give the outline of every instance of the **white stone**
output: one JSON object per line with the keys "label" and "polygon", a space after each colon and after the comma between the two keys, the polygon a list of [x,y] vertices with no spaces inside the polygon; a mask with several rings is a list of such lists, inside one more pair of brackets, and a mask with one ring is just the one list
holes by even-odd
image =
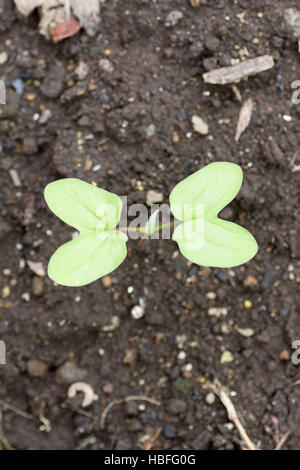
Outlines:
{"label": "white stone", "polygon": [[227,308],[223,307],[213,307],[208,309],[208,313],[210,316],[214,316],[218,317],[222,316],[226,316],[228,312]]}
{"label": "white stone", "polygon": [[208,130],[209,128],[207,124],[203,119],[196,115],[194,115],[191,119],[194,131],[202,135],[206,135],[208,134]]}
{"label": "white stone", "polygon": [[249,328],[237,328],[237,330],[242,336],[246,337],[250,337],[254,335],[255,333],[255,331],[253,329]]}
{"label": "white stone", "polygon": [[145,310],[143,306],[137,305],[131,309],[131,314],[134,319],[139,319],[143,317],[145,313]]}
{"label": "white stone", "polygon": [[163,201],[163,194],[159,192],[153,190],[149,190],[147,193],[146,198],[146,204],[149,206],[153,205],[151,204],[159,203]]}
{"label": "white stone", "polygon": [[207,292],[206,297],[211,300],[217,299],[216,298],[216,293],[211,291],[212,292]]}
{"label": "white stone", "polygon": [[205,399],[207,404],[211,405],[212,404],[215,402],[215,394],[211,392],[207,394]]}
{"label": "white stone", "polygon": [[7,61],[8,60],[8,56],[7,52],[3,51],[5,52],[1,52],[0,55],[0,65],[4,65]]}
{"label": "white stone", "polygon": [[230,351],[226,350],[222,353],[222,355],[220,361],[222,364],[225,363],[229,363],[233,361],[234,360],[234,356],[233,355]]}

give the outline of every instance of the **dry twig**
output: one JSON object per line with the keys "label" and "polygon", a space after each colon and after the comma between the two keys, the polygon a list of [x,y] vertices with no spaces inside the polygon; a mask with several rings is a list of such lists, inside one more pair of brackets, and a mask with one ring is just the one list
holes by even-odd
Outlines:
{"label": "dry twig", "polygon": [[0,442],[1,443],[5,450],[15,450],[10,444],[7,439],[4,433],[3,424],[3,414],[2,407],[0,407]]}
{"label": "dry twig", "polygon": [[106,418],[113,406],[131,401],[145,401],[150,403],[156,406],[160,406],[160,402],[156,400],[146,396],[139,396],[131,395],[133,396],[128,396],[122,399],[115,399],[108,403],[105,407],[101,415],[100,422],[100,429],[104,429],[105,428],[105,424]]}
{"label": "dry twig", "polygon": [[275,446],[275,450],[280,450],[290,435],[292,433],[289,431],[287,431],[281,438],[278,443],[276,447]]}
{"label": "dry twig", "polygon": [[1,400],[0,401],[0,406],[9,410],[25,418],[25,419],[34,420],[35,420],[34,416],[16,407]]}
{"label": "dry twig", "polygon": [[144,450],[151,450],[153,447],[162,430],[162,428],[158,428],[156,432],[155,432],[153,436],[150,440],[148,444],[145,446]]}
{"label": "dry twig", "polygon": [[208,382],[202,387],[211,389],[220,399],[226,409],[228,414],[228,418],[232,421],[238,430],[242,439],[246,445],[249,450],[259,450],[255,445],[249,438],[243,425],[242,424],[238,414],[232,402],[226,389],[221,385],[217,379],[212,383]]}
{"label": "dry twig", "polygon": [[223,85],[235,82],[243,78],[271,69],[274,65],[273,57],[269,55],[265,55],[255,58],[246,60],[238,64],[232,66],[219,68],[203,74],[204,82],[214,84],[218,84]]}

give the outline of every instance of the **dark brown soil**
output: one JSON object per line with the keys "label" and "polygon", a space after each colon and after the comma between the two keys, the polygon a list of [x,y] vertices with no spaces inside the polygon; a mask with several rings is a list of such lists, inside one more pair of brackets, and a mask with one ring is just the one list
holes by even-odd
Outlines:
{"label": "dark brown soil", "polygon": [[[283,11],[297,1],[201,0],[198,7],[191,7],[188,0],[106,0],[99,32],[93,39],[83,32],[56,45],[38,35],[36,16],[20,18],[8,0],[0,20],[1,50],[8,52],[8,60],[0,69],[9,90],[9,102],[0,121],[1,144],[0,177],[0,278],[2,297],[0,301],[0,338],[7,344],[7,365],[0,366],[0,399],[19,410],[3,408],[3,429],[10,446],[19,449],[143,449],[157,432],[153,449],[241,449],[238,431],[230,426],[225,408],[217,398],[211,405],[202,383],[216,378],[232,391],[232,400],[251,439],[261,448],[271,449],[288,430],[290,434],[283,448],[300,449],[300,403],[299,368],[291,363],[292,342],[300,337],[299,289],[300,273],[299,242],[299,172],[292,172],[292,163],[300,164],[299,142],[300,107],[291,103],[291,83],[300,78],[299,52],[285,25]],[[47,277],[37,278],[27,264],[27,260],[42,262],[45,268],[54,249],[69,239],[72,231],[48,210],[43,199],[43,187],[61,177],[77,177],[128,198],[130,203],[145,202],[148,189],[163,192],[165,204],[175,184],[207,163],[222,160],[238,163],[244,170],[244,186],[237,199],[223,212],[226,218],[241,223],[254,234],[260,247],[256,257],[246,265],[230,270],[200,268],[187,262],[177,251],[177,245],[169,240],[152,240],[139,252],[136,241],[130,240],[127,260],[110,276],[111,286],[106,288],[101,280],[81,289],[57,286]],[[224,66],[241,55],[244,59],[272,53],[276,67],[237,84],[243,100],[250,97],[256,102],[250,125],[236,145],[234,137],[240,106],[231,86],[206,86],[201,76],[207,69]],[[84,411],[79,397],[67,399],[68,382],[80,379],[92,385],[99,399]],[[145,395],[160,402],[160,406],[138,401],[114,406],[108,414],[104,431],[99,428],[100,415],[108,401],[132,395]],[[204,137],[192,131],[191,116],[197,113],[209,124],[209,135]],[[144,317],[135,321],[129,311],[143,297],[147,309]],[[164,25],[168,13],[179,9],[184,16],[173,28]],[[75,70],[81,60],[87,65],[87,76],[80,81]],[[207,314],[210,307],[226,307],[227,315],[218,317]],[[112,322],[113,315],[119,317],[120,325],[110,333],[102,328]],[[21,187],[15,187],[8,172],[16,169],[21,180]],[[45,108],[53,114],[44,125],[37,120]],[[41,413],[52,423],[50,433],[41,428]],[[24,86],[23,94],[16,96],[13,83],[18,78]],[[184,335],[182,348],[187,357],[179,359],[178,335]],[[220,363],[224,350],[232,352],[233,362]],[[248,339],[236,329],[251,328],[255,333]],[[244,23],[238,15],[245,10]],[[30,414],[21,417],[17,410]]]}

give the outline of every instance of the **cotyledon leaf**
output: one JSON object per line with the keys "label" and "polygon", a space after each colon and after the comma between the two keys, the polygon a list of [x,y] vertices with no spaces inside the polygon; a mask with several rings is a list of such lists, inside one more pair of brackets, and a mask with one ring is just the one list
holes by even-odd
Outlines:
{"label": "cotyledon leaf", "polygon": [[213,219],[198,221],[195,228],[195,220],[185,222],[176,227],[172,237],[177,243],[182,254],[191,261],[199,265],[214,267],[227,268],[237,266],[247,262],[255,255],[258,249],[257,244],[253,236],[247,230],[240,226],[231,222],[216,218]]}
{"label": "cotyledon leaf", "polygon": [[228,162],[215,162],[208,165],[186,178],[175,186],[170,195],[170,208],[175,217],[180,220],[188,220],[193,218],[197,218],[200,214],[204,214],[205,218],[214,217],[227,205],[232,201],[237,194],[241,186],[243,177],[242,170],[238,165]]}
{"label": "cotyledon leaf", "polygon": [[119,266],[125,258],[127,253],[126,245],[127,235],[114,229],[113,231],[102,232],[101,237],[85,232],[73,240],[59,247],[51,257],[48,267],[48,274],[51,279],[57,283],[66,286],[82,286],[90,283],[103,276],[107,275]]}
{"label": "cotyledon leaf", "polygon": [[117,224],[120,217],[122,206],[122,201],[118,196],[103,189],[98,188],[79,179],[73,178],[66,178],[51,183],[46,186],[44,193],[45,200],[51,211],[64,222],[80,231],[94,231],[100,220],[107,229],[113,229]]}

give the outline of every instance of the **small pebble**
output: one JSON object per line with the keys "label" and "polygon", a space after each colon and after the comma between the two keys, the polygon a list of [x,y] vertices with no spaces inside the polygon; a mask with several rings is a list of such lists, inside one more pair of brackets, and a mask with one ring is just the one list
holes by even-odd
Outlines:
{"label": "small pebble", "polygon": [[220,41],[215,37],[208,37],[207,39],[206,37],[205,45],[208,50],[209,51],[213,53],[217,52],[219,48],[220,44]]}
{"label": "small pebble", "polygon": [[181,369],[181,373],[183,377],[187,378],[191,378],[192,377],[192,373],[193,367],[191,363],[184,365]]}
{"label": "small pebble", "polygon": [[193,7],[195,7],[199,5],[201,0],[190,0],[190,5]]}
{"label": "small pebble", "polygon": [[150,138],[154,136],[156,131],[156,128],[154,124],[149,124],[146,129],[147,138]]}
{"label": "small pebble", "polygon": [[51,117],[52,117],[52,113],[49,109],[45,109],[40,116],[38,121],[39,121],[40,124],[46,124]]}
{"label": "small pebble", "polygon": [[67,361],[56,370],[55,375],[55,379],[57,383],[68,384],[79,381],[84,381],[87,376],[87,371],[78,366],[77,365],[77,364],[71,361]]}
{"label": "small pebble", "polygon": [[212,300],[216,299],[216,293],[214,292],[208,292],[206,295],[207,298],[211,300]]}
{"label": "small pebble", "polygon": [[102,388],[103,392],[107,394],[109,394],[113,393],[114,387],[113,389],[113,384],[109,383],[105,384],[104,384]]}
{"label": "small pebble", "polygon": [[300,10],[296,8],[288,8],[284,10],[284,17],[293,38],[294,39],[300,39]]}
{"label": "small pebble", "polygon": [[19,94],[23,94],[24,90],[24,84],[23,82],[19,77],[12,82],[12,84],[14,88],[18,95]]}
{"label": "small pebble", "polygon": [[230,330],[230,328],[228,324],[224,322],[223,324],[222,322],[221,328],[221,332],[224,334],[228,334]]}
{"label": "small pebble", "polygon": [[156,420],[156,411],[150,408],[148,408],[142,413],[141,413],[140,417],[141,421],[144,425],[155,426]]}
{"label": "small pebble", "polygon": [[127,364],[130,365],[135,363],[138,355],[138,353],[136,349],[128,349],[125,351],[125,355],[123,359],[123,364]]}
{"label": "small pebble", "polygon": [[76,75],[77,75],[79,80],[82,80],[87,77],[89,70],[88,64],[83,61],[80,61],[78,65],[75,70]]}
{"label": "small pebble", "polygon": [[206,403],[210,405],[212,405],[215,401],[215,394],[211,392],[210,392],[206,395],[205,399]]}
{"label": "small pebble", "polygon": [[208,314],[211,316],[216,316],[217,318],[221,316],[226,316],[228,312],[227,308],[223,307],[213,307],[208,309]]}
{"label": "small pebble", "polygon": [[177,10],[172,10],[168,15],[165,20],[165,26],[167,27],[171,27],[176,25],[183,17],[183,13]]}
{"label": "small pebble", "polygon": [[194,115],[191,119],[194,131],[202,135],[207,135],[208,133],[208,126],[204,120],[198,116]]}
{"label": "small pebble", "polygon": [[0,53],[0,66],[5,64],[6,63],[8,59],[8,55],[6,51],[4,51]]}
{"label": "small pebble", "polygon": [[183,334],[184,335],[177,335],[176,338],[177,347],[180,349],[182,349],[183,348],[185,343],[187,340],[187,336]]}
{"label": "small pebble", "polygon": [[250,337],[254,335],[255,334],[254,330],[250,328],[246,328],[242,329],[243,328],[237,328],[238,334],[239,332],[242,336],[246,337]]}
{"label": "small pebble", "polygon": [[173,133],[173,135],[172,139],[173,143],[177,144],[178,142],[179,144],[180,139],[179,135],[177,133]]}
{"label": "small pebble", "polygon": [[288,350],[284,350],[280,353],[279,358],[282,360],[288,361],[290,358],[290,354]]}
{"label": "small pebble", "polygon": [[173,439],[175,436],[175,431],[174,427],[170,425],[166,425],[163,432],[164,432],[164,436],[168,439]]}
{"label": "small pebble", "polygon": [[135,320],[139,319],[143,317],[145,313],[145,308],[143,306],[137,305],[131,309],[131,315]]}
{"label": "small pebble", "polygon": [[41,277],[43,277],[46,275],[46,271],[42,262],[37,262],[29,260],[28,259],[27,263],[30,269],[37,275]]}
{"label": "small pebble", "polygon": [[230,422],[223,425],[227,428],[225,429],[228,429],[230,431],[232,431],[234,428],[234,424]]}
{"label": "small pebble", "polygon": [[101,280],[104,287],[108,288],[111,287],[112,283],[111,277],[109,276],[104,276]]}
{"label": "small pebble", "polygon": [[234,356],[233,355],[230,351],[226,350],[222,353],[222,355],[220,361],[222,364],[225,363],[229,363],[233,361],[234,360]]}
{"label": "small pebble", "polygon": [[186,358],[186,352],[184,351],[180,351],[178,354],[177,358],[180,360],[185,360]]}
{"label": "small pebble", "polygon": [[7,285],[3,287],[2,290],[2,298],[6,298],[10,296],[10,287]]}
{"label": "small pebble", "polygon": [[258,281],[254,276],[250,275],[249,275],[244,279],[243,284],[246,286],[254,286],[258,285]]}
{"label": "small pebble", "polygon": [[100,59],[99,64],[100,69],[108,73],[112,73],[114,69],[113,64],[107,59]]}
{"label": "small pebble", "polygon": [[32,280],[31,286],[31,290],[34,295],[36,296],[40,296],[43,292],[44,288],[44,284],[42,279],[40,277],[36,276],[34,276]]}
{"label": "small pebble", "polygon": [[9,174],[13,183],[15,187],[19,187],[23,185],[22,184],[18,173],[15,169],[10,169],[9,172]]}
{"label": "small pebble", "polygon": [[26,93],[25,98],[29,101],[34,101],[37,95],[34,93]]}
{"label": "small pebble", "polygon": [[109,332],[114,330],[119,327],[120,323],[120,320],[118,316],[112,316],[111,320],[111,324],[105,325],[102,328],[103,331],[105,332]]}
{"label": "small pebble", "polygon": [[247,308],[251,308],[252,306],[252,302],[249,300],[245,300],[244,303],[244,307]]}
{"label": "small pebble", "polygon": [[151,204],[159,203],[163,201],[163,194],[160,192],[155,191],[153,190],[149,190],[148,192],[147,190],[146,200],[146,204],[149,206],[153,205]]}
{"label": "small pebble", "polygon": [[21,297],[22,297],[22,298],[25,302],[29,302],[30,300],[30,294],[28,292],[24,292]]}

